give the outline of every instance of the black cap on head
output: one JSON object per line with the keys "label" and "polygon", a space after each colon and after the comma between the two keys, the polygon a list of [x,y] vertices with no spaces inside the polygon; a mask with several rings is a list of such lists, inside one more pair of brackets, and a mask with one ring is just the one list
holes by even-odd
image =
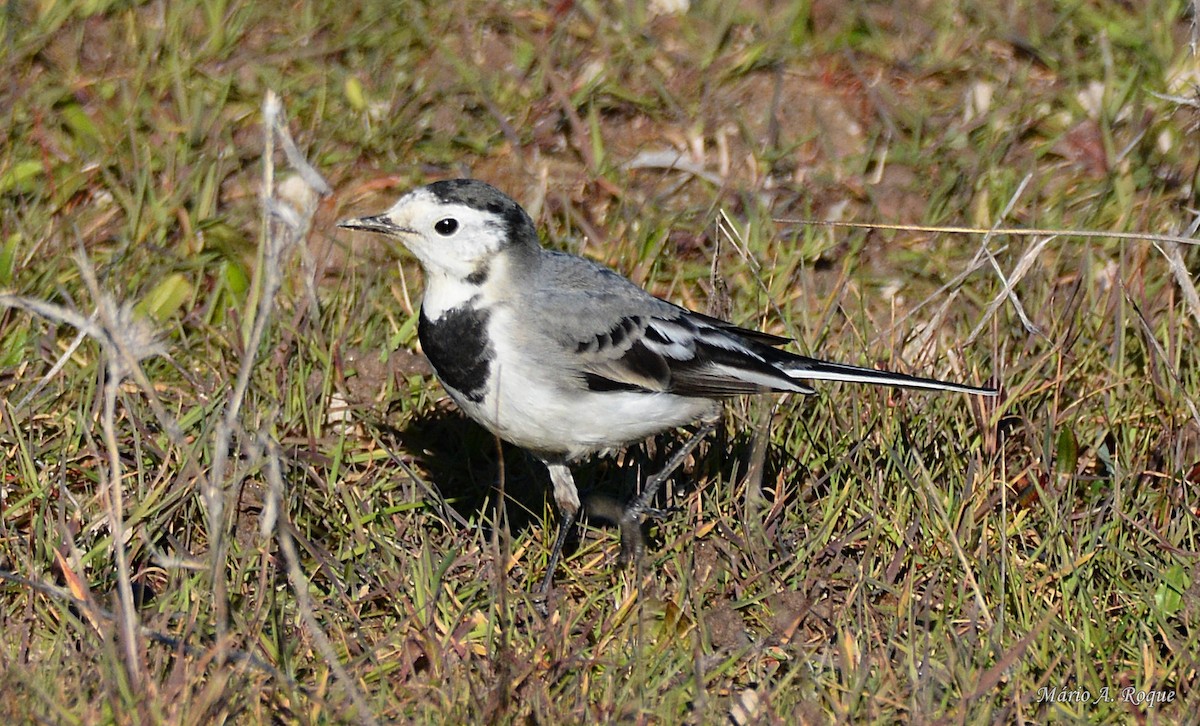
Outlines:
{"label": "black cap on head", "polygon": [[426,188],[443,203],[459,204],[496,215],[503,221],[508,238],[513,244],[540,245],[533,221],[521,206],[498,189],[482,181],[471,179],[454,179],[430,183]]}

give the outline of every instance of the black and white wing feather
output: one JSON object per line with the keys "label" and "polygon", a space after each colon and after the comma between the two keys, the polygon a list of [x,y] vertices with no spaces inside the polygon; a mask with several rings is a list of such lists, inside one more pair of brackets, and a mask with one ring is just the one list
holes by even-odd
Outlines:
{"label": "black and white wing feather", "polygon": [[[632,315],[621,318],[611,329],[579,344],[576,350],[585,381],[591,390],[639,390],[700,397],[722,397],[776,390],[812,394],[813,389],[790,378],[772,361],[781,354],[767,345],[750,338],[737,335],[736,329],[725,324],[715,325],[707,319],[680,308],[674,314]],[[771,342],[786,342],[771,335]]]}
{"label": "black and white wing feather", "polygon": [[814,390],[803,380],[828,380],[903,387],[982,393],[985,389],[903,374],[823,361],[775,349],[790,340],[742,328],[677,307],[675,315],[626,316],[609,330],[577,345],[586,382],[592,390],[641,389],[650,392],[665,392],[685,396],[722,397],[771,391],[813,394]]}
{"label": "black and white wing feather", "polygon": [[556,317],[554,324],[540,327],[557,331],[557,343],[587,387],[594,391],[638,391],[713,398],[774,391],[813,394],[805,380],[825,380],[978,393],[988,390],[931,379],[818,360],[777,349],[791,340],[746,328],[695,312],[654,297],[616,273],[583,258],[550,252],[544,256],[541,279],[545,287],[530,299],[537,301],[531,315]]}

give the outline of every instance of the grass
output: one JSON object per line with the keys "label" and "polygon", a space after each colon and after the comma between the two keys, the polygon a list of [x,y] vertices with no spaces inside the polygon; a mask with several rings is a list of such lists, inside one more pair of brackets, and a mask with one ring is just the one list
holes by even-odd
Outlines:
{"label": "grass", "polygon": [[[43,2],[4,6],[0,224],[0,712],[9,722],[410,721],[465,722],[1176,722],[1194,719],[1200,640],[1198,472],[1196,249],[1156,241],[1057,235],[1053,239],[819,228],[795,219],[1192,235],[1198,171],[1194,5],[1177,0],[1142,3],[945,3],[921,13],[877,3],[695,3],[686,14],[654,16],[645,3],[311,3],[279,8],[214,0],[195,3]],[[654,527],[640,567],[619,567],[617,531],[594,519],[561,568],[548,618],[531,602],[553,535],[543,472],[456,413],[417,355],[414,318],[422,282],[414,263],[333,228],[338,218],[384,208],[400,192],[427,180],[467,174],[494,182],[529,207],[551,245],[603,260],[664,297],[797,339],[797,349],[832,359],[1003,386],[997,401],[827,385],[818,396],[732,402],[719,432],[666,488],[672,515]],[[578,468],[596,509],[624,499],[678,441],[671,435]],[[264,129],[267,91],[277,92],[288,131],[331,193],[312,197]],[[296,226],[261,221],[265,157],[275,166],[271,198],[295,212]],[[662,149],[684,151],[705,176],[629,162]]]}

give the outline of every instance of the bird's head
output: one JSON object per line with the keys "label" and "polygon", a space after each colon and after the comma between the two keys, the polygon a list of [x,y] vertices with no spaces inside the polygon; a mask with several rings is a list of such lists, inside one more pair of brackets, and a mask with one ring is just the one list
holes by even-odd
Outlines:
{"label": "bird's head", "polygon": [[539,244],[534,223],[526,212],[513,200],[492,186],[477,180],[458,179],[436,182],[405,193],[389,210],[377,215],[345,220],[339,223],[339,227],[379,233],[402,244],[414,254],[427,274],[462,280],[486,277],[494,259],[510,250],[538,249]]}

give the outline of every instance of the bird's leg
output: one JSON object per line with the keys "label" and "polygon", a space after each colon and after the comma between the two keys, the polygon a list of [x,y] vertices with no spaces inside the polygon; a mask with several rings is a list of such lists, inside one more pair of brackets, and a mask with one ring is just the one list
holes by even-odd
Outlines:
{"label": "bird's leg", "polygon": [[539,589],[539,594],[543,599],[547,596],[553,585],[553,577],[568,537],[577,519],[578,510],[568,512],[560,510],[561,516],[555,541],[551,553],[546,572]]}
{"label": "bird's leg", "polygon": [[570,469],[566,464],[546,462],[554,488],[554,496],[560,515],[559,529],[553,546],[545,575],[539,590],[540,597],[544,599],[551,589],[555,571],[568,537],[576,521],[580,504],[577,490]]}
{"label": "bird's leg", "polygon": [[644,549],[644,540],[642,536],[641,527],[648,514],[652,516],[660,514],[659,510],[652,509],[650,505],[662,485],[686,459],[701,441],[716,428],[719,418],[708,421],[704,421],[700,427],[672,456],[662,470],[647,479],[639,497],[625,509],[620,521],[622,544],[622,557],[628,561],[631,556],[634,562],[639,559]]}

